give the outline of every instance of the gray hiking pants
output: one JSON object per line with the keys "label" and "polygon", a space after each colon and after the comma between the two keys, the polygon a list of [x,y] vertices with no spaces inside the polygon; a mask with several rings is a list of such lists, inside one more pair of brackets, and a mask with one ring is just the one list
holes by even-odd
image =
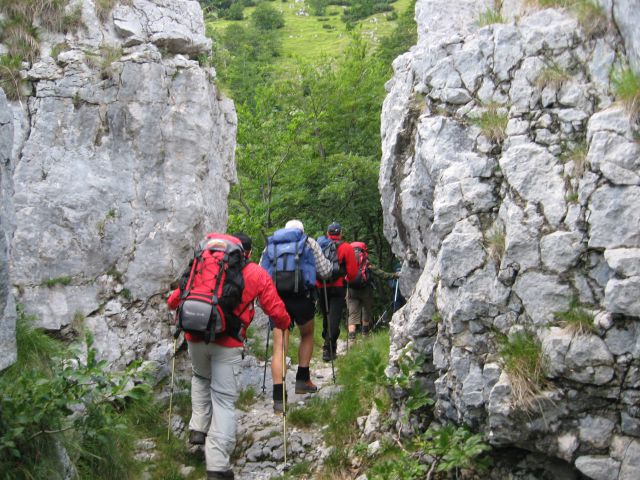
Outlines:
{"label": "gray hiking pants", "polygon": [[239,387],[236,379],[239,374],[242,348],[232,348],[220,346],[213,343],[207,344],[203,342],[188,342],[189,352],[192,363],[192,383],[191,387],[192,415],[188,429],[207,433],[205,445],[205,455],[207,471],[223,471],[231,469],[230,458],[236,443],[236,427],[235,402],[239,395]]}

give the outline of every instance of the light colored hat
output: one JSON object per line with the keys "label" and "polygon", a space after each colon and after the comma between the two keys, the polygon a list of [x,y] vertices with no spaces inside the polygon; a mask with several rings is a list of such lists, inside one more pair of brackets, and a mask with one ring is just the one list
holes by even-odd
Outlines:
{"label": "light colored hat", "polygon": [[288,228],[294,229],[298,229],[304,232],[304,228],[303,224],[300,220],[294,219],[290,220],[286,223],[285,228],[290,229]]}

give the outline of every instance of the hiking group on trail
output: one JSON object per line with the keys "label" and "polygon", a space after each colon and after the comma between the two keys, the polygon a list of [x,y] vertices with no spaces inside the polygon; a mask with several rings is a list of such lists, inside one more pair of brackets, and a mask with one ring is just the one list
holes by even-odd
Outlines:
{"label": "hiking group on trail", "polygon": [[290,330],[297,324],[300,334],[295,389],[296,394],[316,393],[318,389],[311,379],[310,363],[313,352],[316,301],[323,318],[323,360],[333,362],[340,333],[340,321],[346,304],[349,310],[348,321],[349,339],[355,339],[356,326],[361,323],[364,336],[370,331],[373,299],[371,275],[374,271],[383,278],[397,278],[397,274],[386,274],[369,263],[366,245],[362,242],[349,243],[342,240],[342,227],[335,221],[328,226],[326,234],[317,241],[305,234],[301,220],[290,220],[283,228],[274,232],[268,239],[259,264],[249,261],[253,241],[243,233],[225,234],[209,233],[198,247],[187,268],[180,278],[179,285],[170,295],[167,302],[170,309],[175,310],[176,335],[183,330],[192,366],[191,391],[192,414],[189,424],[189,444],[204,445],[207,479],[233,479],[234,475],[229,459],[236,445],[236,424],[235,403],[240,393],[236,377],[243,357],[246,332],[254,317],[256,299],[269,319],[270,328],[273,333],[273,355],[271,363],[274,413],[284,415],[286,411],[286,370],[285,357],[288,347]]}

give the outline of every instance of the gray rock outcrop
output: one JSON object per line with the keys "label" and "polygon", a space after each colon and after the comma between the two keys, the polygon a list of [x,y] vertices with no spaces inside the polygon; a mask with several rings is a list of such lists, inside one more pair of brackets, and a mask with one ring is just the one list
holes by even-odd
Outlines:
{"label": "gray rock outcrop", "polygon": [[211,41],[204,36],[204,24],[199,2],[183,0],[134,0],[116,6],[103,22],[97,14],[93,1],[72,2],[67,8],[81,7],[83,27],[64,36],[45,35],[40,59],[25,73],[34,90],[26,103],[26,122],[17,126],[23,139],[13,171],[15,226],[11,242],[11,271],[16,297],[28,313],[37,315],[39,326],[64,333],[92,331],[99,354],[115,364],[124,364],[141,357],[164,362],[171,351],[164,300],[170,284],[183,269],[195,245],[207,231],[226,229],[228,187],[236,180],[234,159],[236,116],[232,102],[222,97],[215,85],[215,70],[201,67],[195,57],[210,54]]}
{"label": "gray rock outcrop", "polygon": [[[640,383],[638,250],[640,242],[640,149],[638,127],[615,101],[608,75],[627,51],[632,65],[637,54],[638,22],[625,26],[639,10],[637,1],[609,2],[608,12],[617,24],[587,33],[569,10],[530,8],[514,16],[518,2],[505,2],[511,22],[478,27],[479,13],[493,6],[492,2],[419,0],[416,6],[419,43],[395,61],[382,116],[383,156],[379,181],[387,237],[395,254],[403,259],[401,287],[409,303],[394,315],[391,327],[391,368],[407,345],[427,359],[420,374],[436,401],[435,413],[438,420],[470,425],[496,447],[515,447],[564,460],[589,478],[639,478],[640,414],[637,405]],[[506,371],[498,342],[524,331],[533,334],[546,360],[546,377],[528,403],[516,396],[517,380]],[[557,314],[574,310],[592,319],[584,332],[578,334],[557,321]]]}
{"label": "gray rock outcrop", "polygon": [[15,362],[16,358],[15,329],[15,307],[11,290],[11,284],[9,270],[10,238],[13,227],[12,222],[13,210],[11,197],[13,189],[12,174],[13,117],[4,93],[0,88],[0,353],[0,371]]}

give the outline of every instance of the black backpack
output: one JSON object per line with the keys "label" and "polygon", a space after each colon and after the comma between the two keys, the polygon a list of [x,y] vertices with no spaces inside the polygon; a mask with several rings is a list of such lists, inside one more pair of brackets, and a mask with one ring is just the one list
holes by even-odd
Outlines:
{"label": "black backpack", "polygon": [[321,248],[323,254],[332,264],[332,270],[329,278],[325,279],[329,282],[333,282],[342,277],[345,276],[346,272],[345,268],[339,263],[338,248],[343,241],[334,241],[325,236],[321,236],[317,241]]}

